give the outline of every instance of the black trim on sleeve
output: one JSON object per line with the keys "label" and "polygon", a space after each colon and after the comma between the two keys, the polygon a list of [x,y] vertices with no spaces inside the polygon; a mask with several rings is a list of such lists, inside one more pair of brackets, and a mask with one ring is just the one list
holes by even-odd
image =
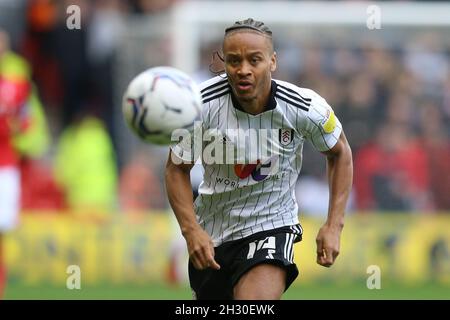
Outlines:
{"label": "black trim on sleeve", "polygon": [[294,101],[291,100],[291,99],[281,96],[278,92],[275,96],[275,97],[280,99],[289,104],[301,109],[305,111],[309,111],[309,108]]}
{"label": "black trim on sleeve", "polygon": [[202,95],[207,91],[210,89],[215,88],[213,87],[219,86],[228,82],[228,79],[227,79],[220,81],[213,84],[207,87],[202,89],[201,91]]}
{"label": "black trim on sleeve", "polygon": [[221,97],[225,95],[230,93],[230,90],[226,90],[226,91],[220,93],[214,96],[210,97],[207,98],[203,100],[203,103],[206,103]]}

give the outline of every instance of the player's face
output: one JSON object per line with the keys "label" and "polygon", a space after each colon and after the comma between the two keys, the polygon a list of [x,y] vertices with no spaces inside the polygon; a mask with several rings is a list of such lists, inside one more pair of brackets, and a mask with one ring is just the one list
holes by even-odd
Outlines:
{"label": "player's face", "polygon": [[275,71],[276,67],[276,55],[273,51],[270,40],[263,35],[252,32],[241,31],[228,35],[224,41],[223,48],[225,63],[225,69],[230,83],[233,89],[235,95],[241,102],[250,102],[262,97],[267,97],[270,91],[271,83],[271,72]]}

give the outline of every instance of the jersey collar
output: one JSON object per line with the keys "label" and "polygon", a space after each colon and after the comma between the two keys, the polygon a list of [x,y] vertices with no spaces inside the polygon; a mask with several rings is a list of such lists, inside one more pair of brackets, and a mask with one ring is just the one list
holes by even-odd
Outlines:
{"label": "jersey collar", "polygon": [[[275,81],[271,79],[271,88],[268,102],[263,111],[264,112],[275,109],[277,104],[277,103],[275,99],[275,94],[277,89],[277,85]],[[230,90],[230,93],[232,101],[234,108],[246,113],[242,107],[239,103],[232,90]]]}

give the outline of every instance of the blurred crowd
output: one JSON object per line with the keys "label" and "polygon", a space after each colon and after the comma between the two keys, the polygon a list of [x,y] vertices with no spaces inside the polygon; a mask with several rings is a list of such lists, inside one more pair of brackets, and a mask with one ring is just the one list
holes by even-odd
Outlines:
{"label": "blurred crowd", "polygon": [[[127,17],[135,15],[149,15],[166,12],[176,0],[95,0],[32,0],[24,2],[25,29],[11,41],[13,49],[27,61],[32,71],[32,81],[35,86],[46,117],[51,142],[44,156],[37,158],[24,155],[22,159],[22,208],[28,210],[50,209],[55,210],[72,209],[78,211],[94,210],[100,212],[160,209],[167,208],[162,181],[161,165],[146,150],[138,150],[123,163],[118,163],[117,146],[118,133],[113,120],[114,92],[114,68]],[[366,42],[354,47],[341,46],[336,42],[325,47],[314,43],[298,45],[281,39],[276,44],[279,60],[279,69],[273,76],[312,89],[327,99],[341,121],[353,151],[355,173],[351,207],[353,211],[420,212],[450,211],[450,48],[444,44],[432,32],[418,35],[408,46],[387,47],[381,42]],[[297,196],[302,211],[308,213],[327,212],[327,183],[325,173],[325,159],[309,146],[305,146],[303,169],[298,185]],[[77,4],[82,10],[82,29],[70,31],[66,25],[66,7]],[[213,49],[220,49],[219,44],[206,44],[201,48],[203,64],[199,74],[206,75]],[[14,34],[14,22],[3,26],[0,20],[0,27]]]}
{"label": "blurred crowd", "polygon": [[[21,182],[21,207],[25,211],[42,210],[69,210],[81,213],[103,214],[120,210],[134,210],[165,209],[167,206],[159,178],[143,155],[138,152],[124,166],[119,166],[113,117],[114,82],[113,71],[117,50],[123,32],[126,17],[132,15],[150,15],[168,10],[174,1],[134,0],[127,1],[115,0],[98,0],[94,1],[80,0],[61,1],[51,0],[25,0],[10,4],[0,4],[0,30],[4,31],[5,39],[0,38],[0,49],[4,44],[6,54],[0,53],[1,62],[11,53],[30,70],[30,83],[36,87],[36,97],[45,117],[41,122],[31,116],[31,127],[40,127],[40,153],[32,156],[19,149],[15,149],[20,158]],[[77,18],[80,25],[74,29],[68,28],[68,20],[71,16],[76,26]],[[74,6],[79,7],[79,12],[67,9]]]}
{"label": "blurred crowd", "polygon": [[[353,207],[358,210],[403,211],[441,211],[450,210],[450,48],[442,44],[437,36],[431,33],[418,34],[413,42],[404,47],[387,48],[380,42],[365,43],[356,48],[345,48],[338,45],[325,48],[312,45],[302,48],[298,53],[298,63],[291,59],[288,64],[290,68],[282,71],[279,76],[313,89],[325,97],[341,121],[353,151],[354,159],[354,178]],[[305,173],[324,182],[319,161],[307,161],[316,157],[309,152],[305,157]]]}

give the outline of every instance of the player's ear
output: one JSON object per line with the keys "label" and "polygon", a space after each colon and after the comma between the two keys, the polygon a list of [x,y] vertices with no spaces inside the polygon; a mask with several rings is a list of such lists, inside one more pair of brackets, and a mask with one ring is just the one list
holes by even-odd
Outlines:
{"label": "player's ear", "polygon": [[277,66],[277,56],[275,51],[274,51],[270,59],[270,71],[273,72],[276,70]]}

